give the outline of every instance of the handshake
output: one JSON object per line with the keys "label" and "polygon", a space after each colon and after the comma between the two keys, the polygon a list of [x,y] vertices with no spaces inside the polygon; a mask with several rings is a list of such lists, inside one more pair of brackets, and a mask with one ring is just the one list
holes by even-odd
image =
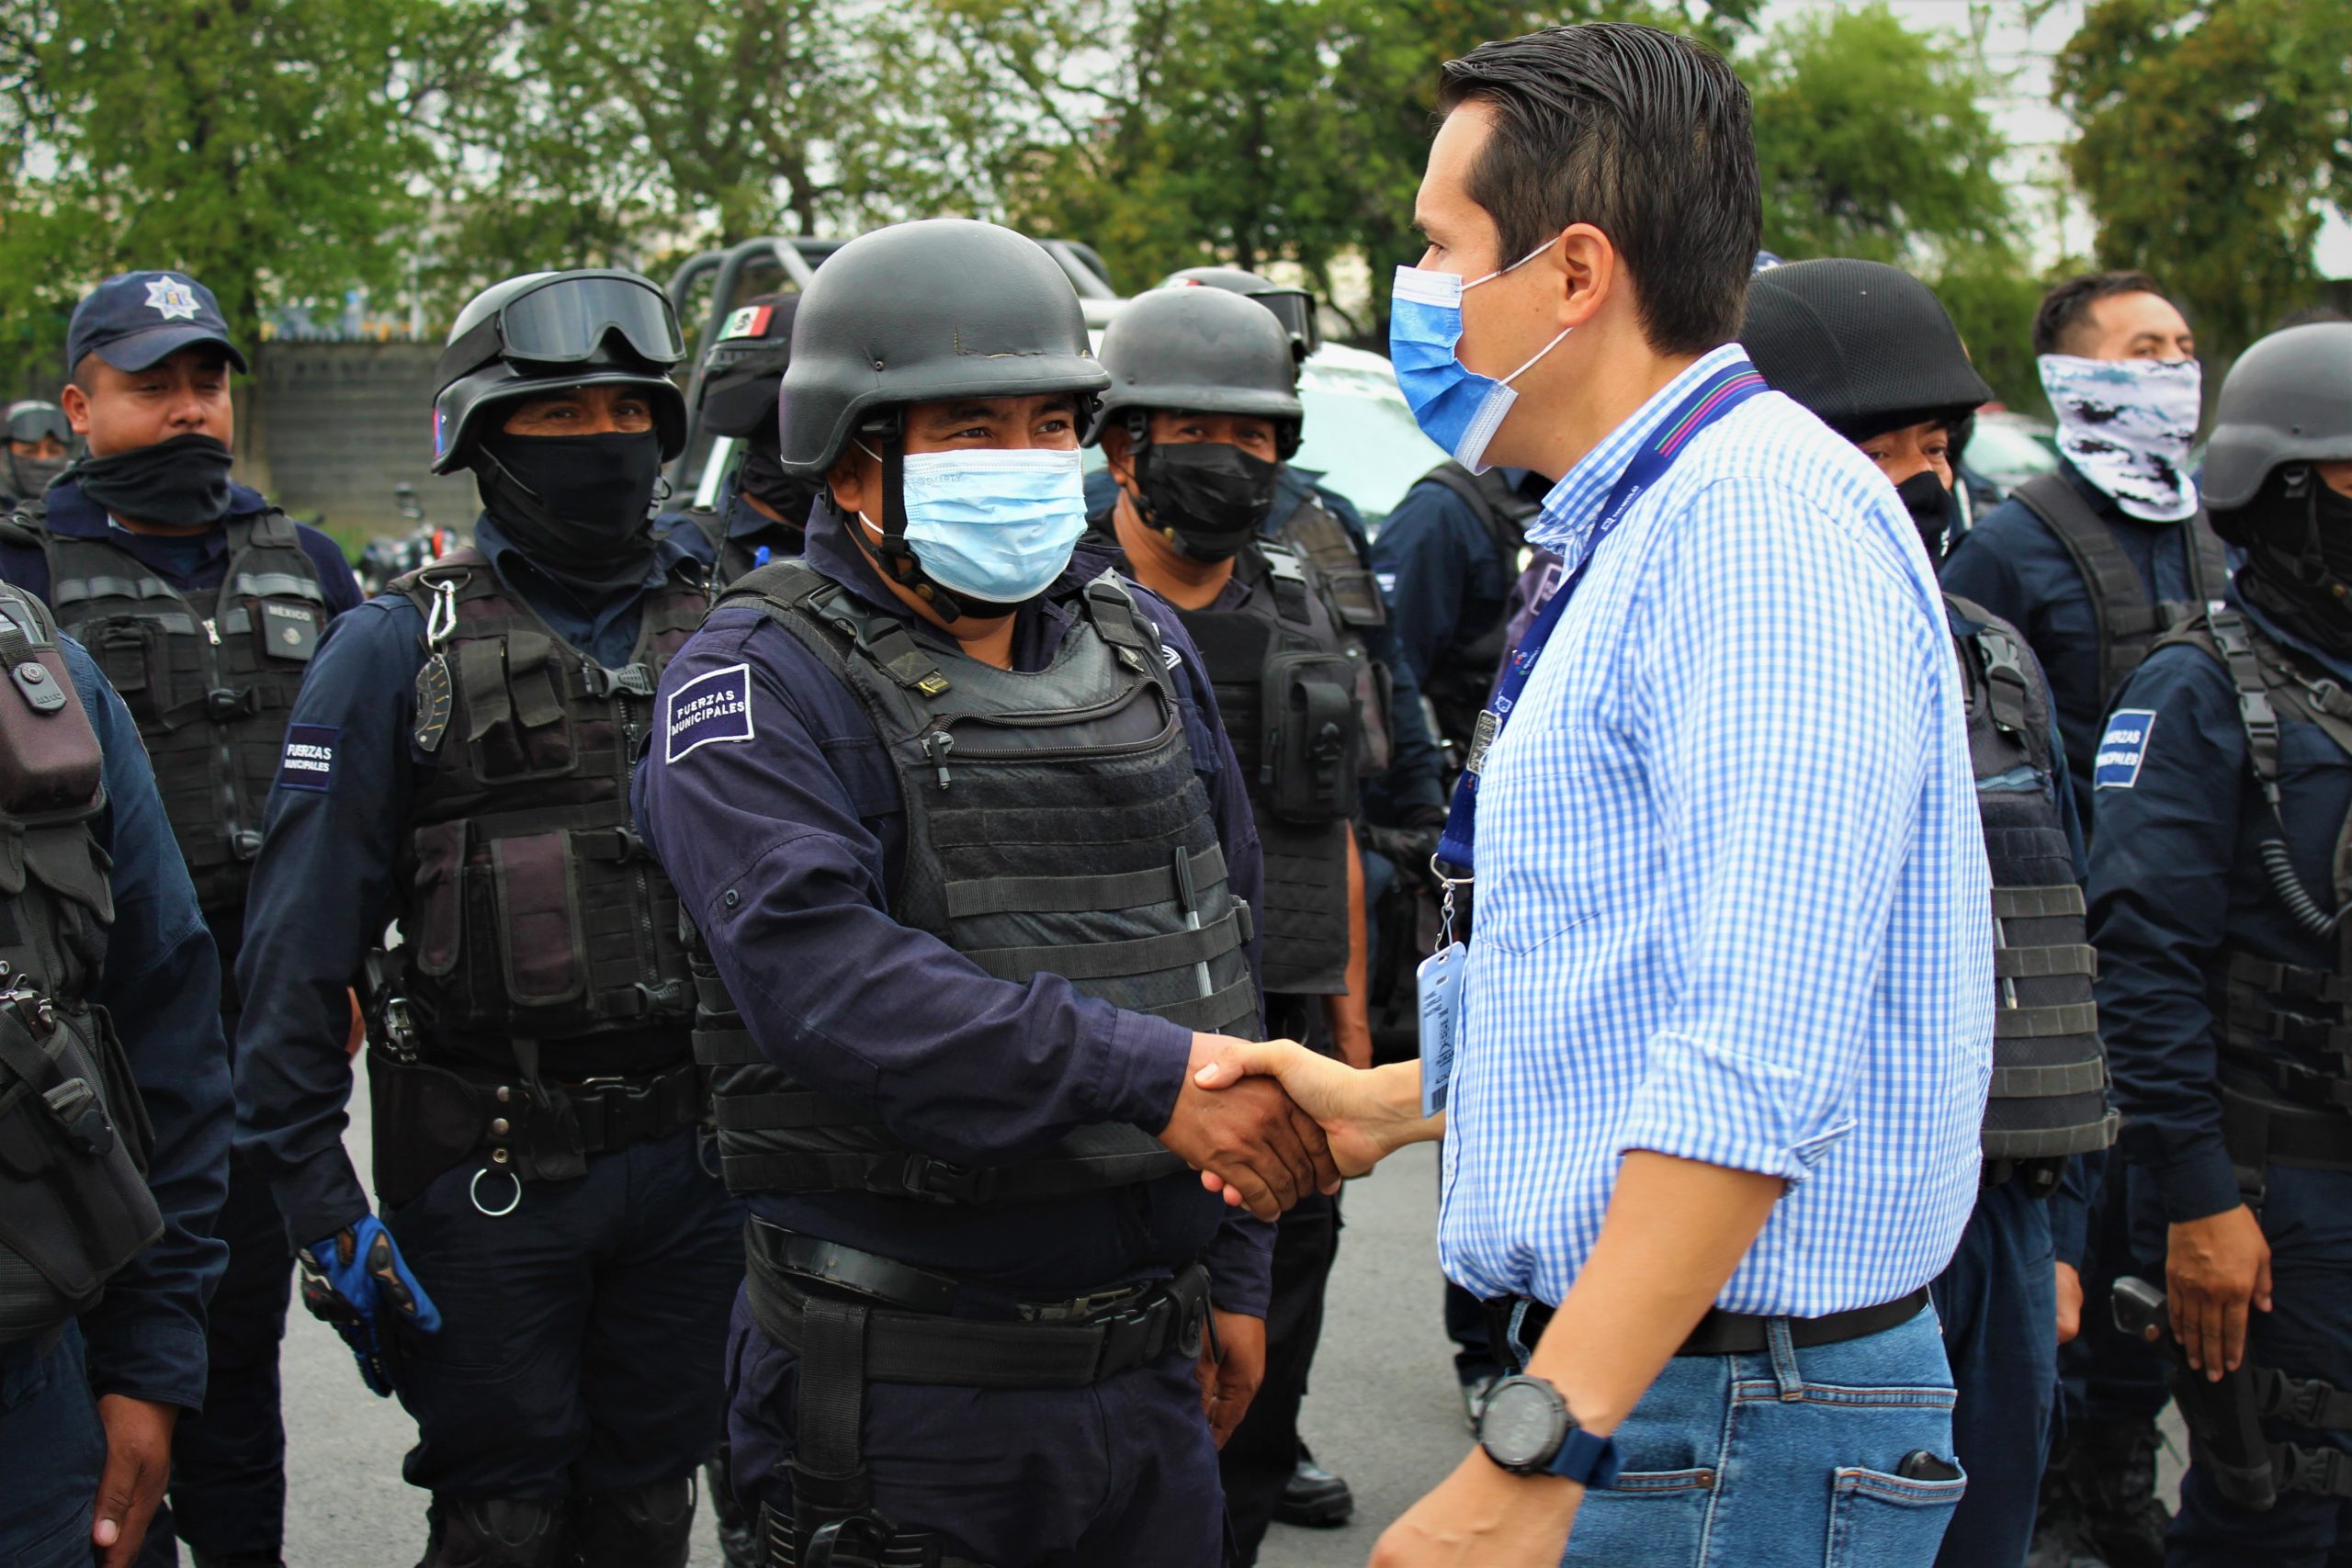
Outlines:
{"label": "handshake", "polygon": [[1311,1052],[1294,1041],[1256,1042],[1196,1032],[1173,1115],[1156,1136],[1200,1172],[1204,1188],[1269,1221],[1314,1192],[1336,1193],[1341,1178],[1363,1175],[1396,1147],[1441,1136],[1445,1118],[1420,1116],[1418,1066],[1412,1062],[1361,1070]]}

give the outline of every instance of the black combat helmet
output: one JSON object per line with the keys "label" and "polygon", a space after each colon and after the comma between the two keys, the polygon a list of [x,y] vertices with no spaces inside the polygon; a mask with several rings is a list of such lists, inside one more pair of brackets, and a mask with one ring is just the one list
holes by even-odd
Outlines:
{"label": "black combat helmet", "polygon": [[1136,425],[1152,409],[1261,416],[1275,423],[1279,454],[1287,460],[1299,446],[1303,409],[1295,389],[1296,369],[1287,335],[1274,316],[1234,294],[1205,288],[1166,288],[1141,295],[1119,310],[1104,335],[1100,357],[1113,382],[1102,401],[1102,419],[1089,440],[1099,441],[1102,428],[1114,413],[1130,413]]}
{"label": "black combat helmet", "polygon": [[764,438],[772,444],[776,433],[780,382],[789,362],[791,334],[800,296],[796,293],[776,293],[753,298],[729,314],[704,360],[698,394],[702,424],[714,434],[739,438]]}
{"label": "black combat helmet", "polygon": [[497,284],[477,295],[459,313],[437,366],[432,471],[442,475],[472,465],[491,410],[536,395],[575,387],[611,385],[637,388],[649,395],[665,461],[684,450],[685,400],[669,376],[686,355],[677,321],[666,297],[649,278],[626,270],[596,269],[529,274]]}
{"label": "black combat helmet", "polygon": [[1834,258],[1787,263],[1760,269],[1750,280],[1741,344],[1770,386],[1804,406],[1847,439],[1857,442],[1929,421],[1958,422],[1994,396],[1973,367],[1949,315],[1929,287],[1896,267],[1875,262]]}
{"label": "black combat helmet", "polygon": [[2352,502],[2329,490],[2312,467],[2318,462],[2352,461],[2352,322],[2315,322],[2278,331],[2251,345],[2233,364],[2221,388],[2200,487],[2216,534],[2245,549],[2244,564],[2234,580],[2247,601],[2290,632],[2336,656],[2352,655]]}
{"label": "black combat helmet", "polygon": [[[1092,423],[1092,397],[1109,386],[1109,377],[1094,358],[1081,308],[1069,277],[1041,246],[1011,229],[969,220],[938,219],[898,224],[859,237],[828,257],[803,296],[794,325],[780,414],[783,468],[798,478],[820,481],[858,431],[871,431],[867,445],[896,455],[895,412],[905,405],[956,397],[997,398],[1080,393],[1081,432]],[[894,475],[885,480],[894,514],[899,503]]]}
{"label": "black combat helmet", "polygon": [[1216,289],[1256,300],[1281,321],[1290,339],[1294,356],[1302,363],[1321,345],[1315,297],[1304,288],[1280,285],[1255,273],[1235,267],[1207,266],[1182,269],[1162,281],[1162,288],[1194,288]]}

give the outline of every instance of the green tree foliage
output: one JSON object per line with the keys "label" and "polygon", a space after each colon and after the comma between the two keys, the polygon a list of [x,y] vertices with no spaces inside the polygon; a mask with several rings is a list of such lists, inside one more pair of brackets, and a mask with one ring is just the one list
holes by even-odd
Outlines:
{"label": "green tree foliage", "polygon": [[2325,204],[2344,213],[2352,203],[2352,93],[2346,62],[2352,57],[2352,6],[2342,0],[2096,0],[2056,63],[2052,90],[2077,127],[2067,162],[2098,223],[2096,255],[2103,265],[2144,267],[2184,299],[2209,351],[2228,355],[2267,330],[2281,313],[2317,297],[2312,252]]}
{"label": "green tree foliage", "polygon": [[265,301],[340,293],[351,284],[389,283],[404,268],[403,226],[416,208],[408,177],[425,157],[418,109],[437,90],[435,49],[463,31],[457,17],[426,0],[0,0],[0,316],[19,349],[54,351],[70,304],[91,279],[121,269],[171,265],[192,272],[213,288],[242,341],[255,344]]}
{"label": "green tree foliage", "polygon": [[2008,247],[2015,232],[2007,189],[1993,167],[2007,149],[1978,102],[1990,85],[1962,47],[1906,28],[1883,3],[1858,9],[1803,13],[1774,29],[1741,65],[1754,97],[1767,246],[1790,256],[1837,255],[1917,263],[1965,250]]}

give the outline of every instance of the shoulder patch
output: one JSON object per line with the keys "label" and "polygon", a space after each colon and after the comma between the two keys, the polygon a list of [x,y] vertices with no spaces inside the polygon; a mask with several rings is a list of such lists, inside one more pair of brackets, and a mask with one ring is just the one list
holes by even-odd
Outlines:
{"label": "shoulder patch", "polygon": [[670,695],[664,720],[664,762],[675,762],[701,746],[713,743],[749,741],[754,738],[750,669],[747,661],[704,674],[680,685]]}
{"label": "shoulder patch", "polygon": [[2152,710],[2119,710],[2111,715],[2097,750],[2094,765],[2094,789],[2130,789],[2134,787],[2146,754],[2156,714]]}
{"label": "shoulder patch", "polygon": [[280,769],[276,780],[277,787],[323,793],[329,790],[340,727],[295,723],[287,728]]}

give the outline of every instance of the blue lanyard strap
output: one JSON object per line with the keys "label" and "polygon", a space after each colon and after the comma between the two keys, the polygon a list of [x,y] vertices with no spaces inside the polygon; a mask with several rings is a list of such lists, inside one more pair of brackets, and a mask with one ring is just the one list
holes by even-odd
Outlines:
{"label": "blue lanyard strap", "polygon": [[1578,564],[1565,574],[1504,664],[1495,694],[1476,722],[1464,772],[1457,783],[1436,860],[1464,869],[1474,868],[1476,813],[1480,771],[1495,739],[1500,735],[1541,653],[1557,626],[1571,597],[1605,541],[1637,498],[1656,486],[1697,434],[1750,398],[1768,389],[1767,383],[1744,356],[1717,372],[1686,395],[1662,421],[1656,435],[1637,449],[1609,493]]}

